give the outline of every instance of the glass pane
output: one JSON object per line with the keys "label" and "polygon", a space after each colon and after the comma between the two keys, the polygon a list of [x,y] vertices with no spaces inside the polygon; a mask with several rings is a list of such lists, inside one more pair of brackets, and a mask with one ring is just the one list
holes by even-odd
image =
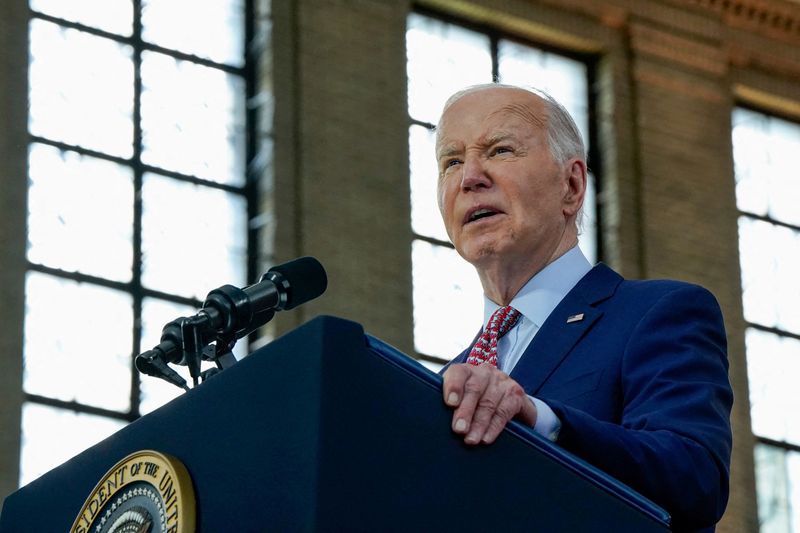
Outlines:
{"label": "glass pane", "polygon": [[598,240],[597,229],[596,206],[596,194],[595,175],[590,171],[587,175],[587,190],[585,196],[583,207],[582,218],[578,220],[579,228],[579,245],[582,251],[590,263],[594,264],[598,261],[597,252],[597,246]]}
{"label": "glass pane", "polygon": [[[142,351],[151,349],[159,344],[163,327],[168,323],[179,317],[187,317],[196,314],[197,310],[193,307],[146,297],[143,301],[142,314]],[[142,414],[146,414],[161,406],[182,394],[183,390],[156,377],[140,375],[141,390],[140,407]],[[171,365],[187,382],[191,387],[191,379],[185,366]]]}
{"label": "glass pane", "polygon": [[435,245],[419,240],[415,240],[412,245],[412,266],[414,317],[414,332],[415,348],[418,352],[450,359],[465,349],[482,326],[483,314],[483,292],[474,268],[460,257],[454,249]]}
{"label": "glass pane", "polygon": [[200,186],[153,174],[145,174],[142,193],[143,201],[142,243],[143,251],[143,284],[148,288],[203,300],[212,289],[225,284],[241,286],[246,282],[247,211],[245,197],[208,187]]}
{"label": "glass pane", "polygon": [[755,329],[750,327],[746,332],[747,361],[749,382],[752,429],[755,434],[775,440],[800,444],[800,418],[785,414],[800,412],[800,396],[796,383],[796,377],[800,372],[800,341]]}
{"label": "glass pane", "polygon": [[425,360],[419,360],[418,362],[430,370],[437,373],[444,367],[444,363],[438,363]]}
{"label": "glass pane", "polygon": [[29,127],[32,134],[122,157],[132,157],[133,130],[132,126],[133,82],[132,47],[109,40],[33,18],[30,24],[30,102]]}
{"label": "glass pane", "polygon": [[540,89],[548,93],[566,108],[575,121],[587,146],[589,137],[588,100],[588,75],[586,65],[582,62],[511,41],[501,40],[498,46],[499,77],[501,82]]}
{"label": "glass pane", "polygon": [[743,109],[735,109],[732,118],[732,139],[735,170],[737,206],[740,210],[759,215],[767,215],[769,205],[767,183],[769,176],[763,172],[763,168],[768,168],[769,160],[766,148],[767,138],[765,131],[767,127],[768,119],[766,115]]}
{"label": "glass pane", "polygon": [[789,503],[791,511],[792,532],[800,532],[800,453],[794,452],[787,452],[787,464],[789,479]]}
{"label": "glass pane", "polygon": [[32,10],[70,21],[79,23],[109,32],[127,36],[132,33],[133,9],[131,0],[71,0],[67,3],[63,0],[30,0],[30,6]]}
{"label": "glass pane", "polygon": [[748,321],[793,332],[800,333],[800,310],[796,304],[800,299],[800,286],[796,282],[797,274],[800,270],[800,232],[747,217],[739,217],[739,242],[742,279],[744,316]]}
{"label": "glass pane", "polygon": [[226,63],[236,66],[244,66],[244,6],[242,0],[207,0],[200,2],[193,0],[176,0],[164,1],[142,0],[142,34],[145,41],[167,48],[176,50],[221,63]]}
{"label": "glass pane", "polygon": [[20,474],[20,486],[25,485],[57,466],[124,427],[125,422],[113,419],[75,412],[32,403],[25,403],[22,412],[22,432]]}
{"label": "glass pane", "polygon": [[412,125],[409,130],[410,170],[411,204],[411,216],[412,228],[415,233],[445,241],[449,241],[439,210],[437,200],[437,188],[438,174],[435,153],[435,133],[422,126]]}
{"label": "glass pane", "polygon": [[[29,176],[28,259],[33,262],[68,271],[75,271],[119,281],[130,281],[132,261],[133,193],[132,172],[129,167],[40,144],[31,144],[29,152]],[[102,253],[98,253],[98,244],[102,244]]]}
{"label": "glass pane", "polygon": [[451,24],[417,14],[411,14],[408,18],[406,34],[409,114],[413,119],[434,124],[438,121],[446,99],[455,92],[469,85],[492,82],[492,65],[490,53],[490,42],[488,36]]}
{"label": "glass pane", "polygon": [[759,529],[760,533],[790,533],[800,531],[800,495],[800,454],[765,444],[757,443],[755,447],[756,483],[758,501]]}
{"label": "glass pane", "polygon": [[143,161],[148,164],[226,184],[240,185],[244,183],[245,136],[244,79],[216,69],[206,67],[153,52],[143,52],[142,57],[142,99]]}
{"label": "glass pane", "polygon": [[768,215],[776,220],[795,225],[800,225],[800,212],[797,208],[800,203],[800,182],[796,179],[797,169],[800,165],[800,124],[790,122],[745,109],[736,109],[733,114],[733,143],[735,167],[737,204],[740,210],[759,215]]}
{"label": "glass pane", "polygon": [[131,355],[133,321],[131,296],[122,292],[33,272],[27,274],[23,387],[26,392],[67,401],[74,401],[108,409],[127,411],[130,406]]}

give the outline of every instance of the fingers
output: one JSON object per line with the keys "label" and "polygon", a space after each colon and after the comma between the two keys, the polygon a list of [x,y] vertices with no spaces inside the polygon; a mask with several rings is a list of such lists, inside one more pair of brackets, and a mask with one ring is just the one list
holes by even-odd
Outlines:
{"label": "fingers", "polygon": [[536,419],[535,407],[520,385],[507,375],[491,365],[474,366],[461,364],[449,367],[444,376],[443,394],[445,403],[455,409],[452,420],[452,428],[454,432],[465,435],[464,440],[467,444],[492,443],[512,418],[518,417],[533,426]]}
{"label": "fingers", "polygon": [[472,369],[474,369],[465,383],[462,401],[455,411],[453,418],[453,429],[456,433],[465,434],[465,441],[469,444],[478,444],[503,394],[502,390],[497,383],[498,378],[501,373],[494,367],[490,365],[481,365]]}
{"label": "fingers", "polygon": [[480,441],[487,444],[493,443],[511,419],[515,418],[530,425],[531,427],[535,425],[536,419],[536,407],[521,387],[509,378],[513,385],[505,389],[505,393],[498,407],[493,414],[489,423]]}
{"label": "fingers", "polygon": [[465,383],[470,374],[470,370],[467,364],[456,364],[448,367],[443,376],[444,380],[443,387],[443,395],[445,403],[449,406],[454,408],[459,406],[463,397]]}

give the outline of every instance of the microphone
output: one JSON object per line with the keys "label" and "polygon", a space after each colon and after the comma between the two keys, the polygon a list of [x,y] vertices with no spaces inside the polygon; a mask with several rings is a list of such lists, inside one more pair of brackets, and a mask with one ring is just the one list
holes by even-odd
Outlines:
{"label": "microphone", "polygon": [[189,389],[185,379],[166,364],[162,358],[158,357],[158,352],[152,350],[136,357],[135,362],[135,366],[139,372],[145,374],[161,378],[178,387],[188,391]]}
{"label": "microphone", "polygon": [[327,287],[327,275],[319,261],[312,257],[301,257],[270,269],[261,277],[259,282],[244,288],[225,285],[210,292],[199,312],[194,317],[180,318],[170,323],[164,328],[160,344],[151,350],[136,357],[136,367],[140,372],[162,378],[176,385],[174,376],[166,377],[162,366],[153,361],[159,360],[188,366],[193,379],[199,375],[200,362],[196,354],[216,339],[227,339],[232,343],[270,321],[276,311],[292,309],[323,294]]}
{"label": "microphone", "polygon": [[207,297],[200,312],[207,315],[212,328],[221,335],[229,336],[233,335],[238,339],[267,323],[274,315],[274,311],[289,310],[320,296],[327,289],[327,275],[322,265],[314,257],[301,257],[270,269],[257,283],[242,289],[226,285],[212,291]]}

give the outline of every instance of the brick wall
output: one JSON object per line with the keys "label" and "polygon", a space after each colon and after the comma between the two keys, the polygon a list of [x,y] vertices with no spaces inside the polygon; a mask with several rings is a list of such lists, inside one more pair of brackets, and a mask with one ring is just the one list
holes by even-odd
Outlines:
{"label": "brick wall", "polygon": [[27,3],[23,0],[10,0],[0,3],[0,116],[2,120],[0,131],[0,232],[0,346],[0,428],[4,428],[0,433],[0,496],[4,496],[16,488],[18,482],[19,466],[20,433],[9,428],[20,428],[22,396],[22,330],[24,307],[25,231],[26,222],[27,174]]}
{"label": "brick wall", "polygon": [[276,252],[278,261],[297,255],[315,255],[325,264],[330,285],[324,297],[291,314],[277,317],[281,331],[322,312],[359,320],[368,330],[407,350],[411,348],[411,281],[407,128],[405,73],[405,18],[409,8],[404,2],[364,0],[360,1],[300,1],[273,5],[275,59],[270,77],[276,94],[276,122],[286,129],[275,129],[275,160]]}

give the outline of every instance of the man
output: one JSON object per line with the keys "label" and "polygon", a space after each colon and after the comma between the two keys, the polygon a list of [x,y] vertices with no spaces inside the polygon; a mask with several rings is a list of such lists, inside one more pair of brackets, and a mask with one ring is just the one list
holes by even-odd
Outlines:
{"label": "man", "polygon": [[655,501],[670,513],[676,530],[712,529],[727,504],[731,438],[729,417],[733,397],[727,377],[726,339],[720,310],[713,296],[701,287],[673,281],[627,281],[603,264],[592,267],[577,247],[578,220],[586,188],[586,162],[580,134],[566,111],[547,95],[512,86],[487,85],[470,88],[449,98],[438,126],[436,147],[439,170],[439,205],[447,231],[458,253],[477,269],[485,295],[485,323],[477,342],[448,365],[444,373],[444,402],[453,409],[452,428],[469,445],[493,443],[508,421],[514,418]]}

